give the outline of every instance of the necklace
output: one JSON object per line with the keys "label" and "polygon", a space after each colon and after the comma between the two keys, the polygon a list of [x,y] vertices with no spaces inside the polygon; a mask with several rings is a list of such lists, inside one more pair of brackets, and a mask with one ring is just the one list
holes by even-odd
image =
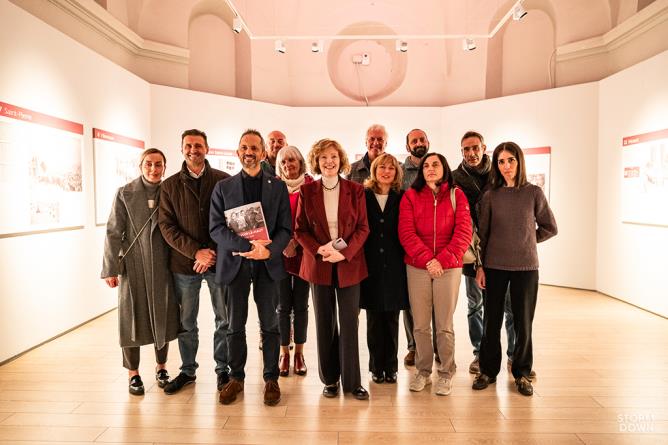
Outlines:
{"label": "necklace", "polygon": [[336,189],[339,184],[340,177],[338,176],[337,175],[337,180],[335,185],[331,187],[332,188],[326,186],[324,181],[321,181],[322,186],[324,190],[329,191]]}

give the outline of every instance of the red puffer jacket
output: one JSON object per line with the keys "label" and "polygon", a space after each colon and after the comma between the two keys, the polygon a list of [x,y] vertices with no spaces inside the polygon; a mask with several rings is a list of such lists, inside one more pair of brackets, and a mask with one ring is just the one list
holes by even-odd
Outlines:
{"label": "red puffer jacket", "polygon": [[472,228],[468,201],[465,195],[459,188],[455,188],[456,214],[453,210],[450,197],[450,186],[446,183],[442,183],[436,197],[427,185],[419,192],[412,188],[406,191],[400,204],[399,227],[399,239],[406,253],[404,260],[406,264],[417,268],[426,269],[426,264],[435,257],[444,269],[463,267],[462,258],[471,240],[472,234]]}

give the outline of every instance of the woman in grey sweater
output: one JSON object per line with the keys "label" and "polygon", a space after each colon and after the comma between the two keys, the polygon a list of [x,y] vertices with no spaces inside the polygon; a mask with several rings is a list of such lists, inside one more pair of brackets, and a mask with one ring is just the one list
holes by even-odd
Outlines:
{"label": "woman in grey sweater", "polygon": [[482,198],[479,214],[479,232],[483,267],[476,270],[476,281],[480,287],[487,290],[487,297],[484,303],[484,330],[480,351],[480,371],[473,384],[473,389],[480,390],[495,382],[501,366],[501,354],[500,331],[503,319],[506,288],[510,287],[511,306],[515,321],[516,341],[512,364],[512,373],[519,392],[527,396],[534,394],[530,376],[533,358],[532,349],[532,324],[537,300],[538,284],[538,265],[537,244],[557,235],[556,221],[541,188],[529,183],[526,178],[526,167],[522,151],[518,145],[512,142],[504,142],[496,147],[492,156],[491,188]]}

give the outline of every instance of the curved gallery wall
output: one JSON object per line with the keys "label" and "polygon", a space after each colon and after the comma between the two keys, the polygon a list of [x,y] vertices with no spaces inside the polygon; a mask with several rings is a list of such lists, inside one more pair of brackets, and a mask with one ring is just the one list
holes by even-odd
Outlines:
{"label": "curved gallery wall", "polygon": [[[7,2],[0,3],[0,53],[4,56],[0,87],[0,101],[82,124],[81,157],[81,178],[83,198],[82,229],[0,238],[3,265],[0,271],[0,334],[4,340],[0,345],[0,362],[16,355],[114,307],[117,296],[99,278],[104,227],[96,224],[95,171],[93,128],[102,128],[167,150],[169,175],[180,166],[179,140],[182,129],[197,127],[206,130],[213,148],[233,149],[242,130],[253,126],[265,134],[274,129],[284,130],[290,143],[306,151],[316,138],[335,137],[354,155],[364,153],[364,131],[371,123],[383,123],[390,133],[388,151],[403,154],[405,132],[418,126],[427,130],[433,150],[444,153],[454,167],[459,161],[458,141],[465,131],[474,127],[486,136],[488,147],[511,138],[524,147],[550,147],[550,201],[559,222],[560,235],[540,248],[542,283],[598,290],[667,316],[665,292],[658,282],[668,244],[666,228],[621,223],[619,204],[619,175],[622,170],[621,143],[623,137],[668,127],[656,117],[668,115],[668,86],[659,80],[668,77],[668,52],[600,82],[442,108],[341,108],[293,108],[147,84]],[[635,257],[642,258],[642,266],[635,267]]]}

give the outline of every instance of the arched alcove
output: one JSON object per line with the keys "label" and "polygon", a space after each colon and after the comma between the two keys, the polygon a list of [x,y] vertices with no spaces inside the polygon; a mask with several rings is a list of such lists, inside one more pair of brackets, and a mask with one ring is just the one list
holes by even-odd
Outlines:
{"label": "arched alcove", "polygon": [[503,37],[501,84],[501,95],[516,94],[550,88],[550,60],[555,48],[554,41],[555,34],[552,22],[547,14],[539,10],[531,10],[530,14],[520,21],[512,24],[506,28]]}
{"label": "arched alcove", "polygon": [[215,14],[201,14],[191,19],[189,25],[188,38],[190,53],[188,80],[190,89],[209,92],[231,96],[235,95],[236,90],[235,67],[235,46],[234,33],[226,22]]}

